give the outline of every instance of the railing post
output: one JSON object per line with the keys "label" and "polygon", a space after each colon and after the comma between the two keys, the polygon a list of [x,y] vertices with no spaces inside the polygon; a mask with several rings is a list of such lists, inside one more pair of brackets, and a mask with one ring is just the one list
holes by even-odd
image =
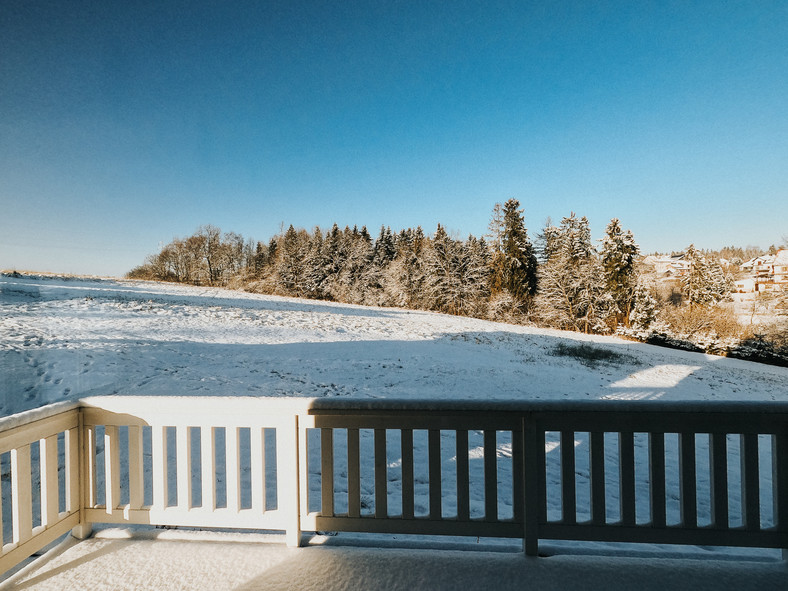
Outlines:
{"label": "railing post", "polygon": [[86,539],[92,532],[92,524],[86,520],[85,511],[87,504],[87,498],[89,487],[87,479],[89,477],[87,440],[85,430],[83,408],[78,408],[78,417],[77,438],[78,442],[77,475],[79,490],[78,500],[79,504],[79,524],[72,529],[72,535],[78,539]]}
{"label": "railing post", "polygon": [[783,560],[788,561],[788,434],[784,425],[780,433],[773,435],[772,442],[772,455],[773,501],[775,505],[775,513],[777,528],[783,537],[782,556]]}
{"label": "railing post", "polygon": [[541,437],[541,451],[539,433],[533,413],[527,413],[523,419],[522,424],[523,436],[518,440],[524,443],[524,450],[522,450],[524,482],[523,486],[524,496],[524,551],[527,556],[538,556],[539,525],[540,505],[543,501],[540,497],[540,480],[545,477],[544,472],[540,473],[539,453],[544,453],[544,436]]}
{"label": "railing post", "polygon": [[306,439],[302,435],[298,414],[292,414],[289,420],[283,421],[283,427],[277,430],[277,462],[278,482],[281,487],[278,497],[280,505],[286,516],[286,545],[292,547],[297,547],[301,545],[300,513],[301,509],[301,472],[299,442]]}

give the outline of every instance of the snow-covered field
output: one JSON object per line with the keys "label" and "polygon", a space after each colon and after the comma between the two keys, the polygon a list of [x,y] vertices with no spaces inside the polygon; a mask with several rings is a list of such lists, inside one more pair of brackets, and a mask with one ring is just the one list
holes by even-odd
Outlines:
{"label": "snow-covered field", "polygon": [[[0,279],[0,416],[66,399],[91,395],[243,395],[319,397],[533,399],[788,400],[788,369],[668,349],[606,337],[575,334],[423,312],[374,308],[255,295],[234,291],[142,282],[5,276]],[[608,353],[606,360],[585,359],[577,345],[587,345]],[[709,501],[700,498],[705,483],[699,482],[699,517],[709,514]],[[669,523],[678,517],[678,497],[669,496]],[[677,462],[667,461],[668,482],[677,485]],[[472,509],[483,506],[483,495],[472,492]],[[739,506],[736,489],[731,482],[731,510]],[[648,507],[648,488],[638,485],[638,494]],[[729,461],[737,463],[738,446],[731,445]],[[397,487],[390,486],[391,506],[396,506]],[[507,442],[501,439],[498,454],[505,458]],[[578,459],[577,469],[587,477],[587,465]],[[558,487],[558,466],[549,466]],[[615,511],[616,499],[612,493],[607,504]],[[677,443],[669,438],[666,443],[669,454]],[[637,453],[646,454],[645,437]],[[582,437],[575,444],[581,448],[588,445]],[[451,462],[451,445],[443,461]],[[769,507],[764,508],[764,519],[771,518]],[[362,495],[375,496],[362,486]]]}
{"label": "snow-covered field", "polygon": [[[770,400],[788,399],[788,369],[667,349],[611,338],[523,327],[424,312],[374,308],[264,296],[226,290],[139,282],[0,277],[0,414],[5,415],[72,397],[92,395],[198,395],[337,396],[407,398],[557,399]],[[556,346],[587,342],[618,355],[609,362],[588,362],[556,354]]]}

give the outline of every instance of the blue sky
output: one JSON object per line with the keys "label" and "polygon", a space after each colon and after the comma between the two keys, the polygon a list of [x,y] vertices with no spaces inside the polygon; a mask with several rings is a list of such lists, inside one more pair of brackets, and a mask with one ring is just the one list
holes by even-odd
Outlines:
{"label": "blue sky", "polygon": [[5,0],[0,7],[0,268],[122,275],[164,244],[209,223],[264,242],[284,226],[367,225],[374,236],[382,223],[396,229],[420,225],[430,234],[439,222],[460,237],[485,233],[494,203],[519,198],[532,238],[550,216],[555,222],[572,211],[589,218],[596,239],[613,216],[633,232],[644,252],[679,250],[693,242],[701,248],[779,243],[788,231],[788,3],[782,2],[185,2],[49,2]]}

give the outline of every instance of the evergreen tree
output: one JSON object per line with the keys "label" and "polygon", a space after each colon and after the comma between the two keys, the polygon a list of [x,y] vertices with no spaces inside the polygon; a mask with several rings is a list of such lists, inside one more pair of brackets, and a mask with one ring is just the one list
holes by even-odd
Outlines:
{"label": "evergreen tree", "polygon": [[502,206],[496,203],[488,232],[492,242],[492,255],[490,259],[490,288],[492,293],[498,293],[505,289],[519,302],[525,302],[536,293],[537,283],[537,262],[533,247],[528,237],[519,200],[510,199]]}
{"label": "evergreen tree", "polygon": [[608,332],[607,320],[616,308],[613,298],[605,289],[602,266],[591,243],[589,226],[586,218],[577,218],[573,212],[569,217],[564,218],[551,240],[549,260],[540,268],[540,295],[537,301],[537,309],[544,322],[557,328],[587,332]]}
{"label": "evergreen tree", "polygon": [[623,232],[618,219],[613,218],[607,226],[600,254],[606,287],[617,307],[616,319],[617,323],[623,322],[628,323],[633,301],[635,288],[637,282],[636,259],[639,253],[639,248],[630,231]]}
{"label": "evergreen tree", "polygon": [[652,322],[656,319],[657,307],[657,301],[651,294],[649,288],[643,283],[639,282],[635,289],[633,298],[634,302],[629,318],[631,326],[643,330],[648,329]]}
{"label": "evergreen tree", "polygon": [[309,298],[320,299],[326,296],[323,290],[326,277],[326,260],[323,235],[320,227],[315,227],[313,234],[310,238],[307,256],[304,262],[305,269],[304,276],[304,295]]}
{"label": "evergreen tree", "polygon": [[713,274],[703,254],[691,244],[686,250],[684,260],[688,263],[689,268],[686,274],[682,276],[681,280],[683,289],[689,302],[691,309],[695,304],[704,305],[709,305],[715,303],[718,299],[715,288]]}

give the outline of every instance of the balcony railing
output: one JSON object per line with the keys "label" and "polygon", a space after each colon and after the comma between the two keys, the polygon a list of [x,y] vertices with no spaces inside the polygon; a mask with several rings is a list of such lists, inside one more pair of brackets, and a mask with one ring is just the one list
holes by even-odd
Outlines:
{"label": "balcony railing", "polygon": [[2,573],[70,530],[78,537],[88,536],[92,523],[110,523],[285,530],[288,545],[300,545],[302,531],[347,531],[522,538],[526,554],[537,555],[539,539],[634,542],[788,548],[788,403],[540,402],[495,402],[195,397],[99,397],[55,405],[0,419],[0,454],[3,545],[0,560]]}

